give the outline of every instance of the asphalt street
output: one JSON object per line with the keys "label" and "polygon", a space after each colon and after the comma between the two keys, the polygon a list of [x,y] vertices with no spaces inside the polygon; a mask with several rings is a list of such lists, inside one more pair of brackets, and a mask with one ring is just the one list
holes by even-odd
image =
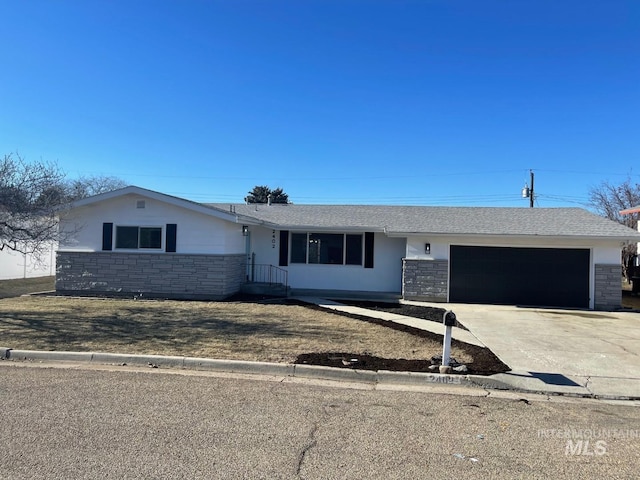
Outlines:
{"label": "asphalt street", "polygon": [[7,479],[129,478],[162,479],[181,478],[314,479],[371,478],[390,479],[453,478],[637,478],[640,455],[640,409],[621,403],[493,392],[449,387],[454,394],[419,391],[386,391],[352,386],[268,381],[192,372],[166,372],[160,369],[45,368],[1,362],[0,371],[1,422],[0,470]]}

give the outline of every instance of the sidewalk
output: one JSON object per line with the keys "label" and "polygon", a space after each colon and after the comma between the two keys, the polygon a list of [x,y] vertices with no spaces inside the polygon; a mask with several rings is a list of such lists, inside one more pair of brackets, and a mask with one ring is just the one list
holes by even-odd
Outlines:
{"label": "sidewalk", "polygon": [[[429,320],[425,320],[381,311],[376,311],[358,307],[346,305],[339,302],[317,297],[299,296],[293,298],[302,302],[314,304],[323,308],[359,315],[375,318],[400,324],[431,332],[440,335],[444,335],[445,326]],[[472,332],[452,326],[452,338],[463,342],[468,343],[482,347],[486,347]],[[443,308],[441,305],[437,308]]]}

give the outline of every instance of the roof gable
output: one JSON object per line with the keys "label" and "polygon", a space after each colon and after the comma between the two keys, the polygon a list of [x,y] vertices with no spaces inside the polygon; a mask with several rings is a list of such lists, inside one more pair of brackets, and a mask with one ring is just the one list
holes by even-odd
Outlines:
{"label": "roof gable", "polygon": [[136,195],[144,198],[153,199],[165,203],[210,216],[236,223],[243,221],[247,222],[253,220],[251,223],[255,223],[255,220],[242,218],[234,212],[221,210],[222,209],[181,198],[134,186],[128,186],[123,188],[100,194],[75,201],[69,207],[76,208],[97,204],[128,195]]}

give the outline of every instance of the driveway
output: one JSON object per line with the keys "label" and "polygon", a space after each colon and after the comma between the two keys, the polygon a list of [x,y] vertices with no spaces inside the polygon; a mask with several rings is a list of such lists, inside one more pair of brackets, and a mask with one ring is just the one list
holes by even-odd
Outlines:
{"label": "driveway", "polygon": [[539,384],[540,389],[566,387],[566,392],[573,392],[577,386],[588,388],[595,395],[627,396],[640,397],[640,314],[628,312],[606,312],[529,308],[484,305],[448,304],[459,319],[480,341],[486,345],[514,371],[503,375],[516,382],[520,379],[525,382]]}

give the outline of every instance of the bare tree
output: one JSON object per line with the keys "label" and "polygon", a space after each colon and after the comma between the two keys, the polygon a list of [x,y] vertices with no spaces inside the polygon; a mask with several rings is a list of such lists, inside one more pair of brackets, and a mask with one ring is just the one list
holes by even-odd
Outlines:
{"label": "bare tree", "polygon": [[248,194],[245,198],[245,202],[250,204],[259,203],[269,203],[269,196],[271,203],[275,203],[284,204],[289,203],[288,196],[283,190],[282,188],[271,189],[267,186],[255,186]]}
{"label": "bare tree", "polygon": [[126,187],[127,183],[117,177],[109,176],[84,176],[77,179],[69,181],[67,184],[67,194],[68,200],[76,200]]}
{"label": "bare tree", "polygon": [[619,211],[640,205],[640,185],[632,182],[629,177],[625,181],[618,185],[606,181],[597,186],[590,189],[589,194],[589,202],[600,215],[635,229],[637,228],[638,214],[626,215],[620,215]]}
{"label": "bare tree", "polygon": [[[607,181],[603,182],[589,191],[589,203],[599,214],[605,217],[627,226],[635,230],[638,224],[639,214],[634,214],[620,215],[620,211],[640,205],[640,184],[632,182],[629,176],[625,181],[620,184],[613,184]],[[622,250],[622,264],[625,277],[629,280],[634,258],[637,253],[637,243],[627,243]]]}
{"label": "bare tree", "polygon": [[21,156],[9,154],[0,159],[0,250],[6,249],[24,253],[40,254],[49,248],[50,242],[57,240],[58,231],[57,208],[64,193],[64,176],[55,164],[43,162],[27,163]]}
{"label": "bare tree", "polygon": [[38,257],[50,251],[51,243],[61,240],[58,225],[58,220],[62,207],[71,201],[124,186],[124,182],[114,177],[84,177],[77,180],[67,181],[63,173],[55,163],[39,161],[29,163],[18,154],[9,154],[0,159],[0,250],[10,250]]}

